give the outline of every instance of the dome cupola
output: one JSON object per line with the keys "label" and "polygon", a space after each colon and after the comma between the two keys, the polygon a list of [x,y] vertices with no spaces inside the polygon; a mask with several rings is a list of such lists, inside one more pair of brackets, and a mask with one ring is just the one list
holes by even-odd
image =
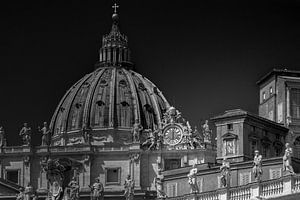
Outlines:
{"label": "dome cupola", "polygon": [[121,34],[118,27],[118,16],[115,11],[113,15],[113,22],[111,32],[103,37],[102,44],[100,51],[100,59],[94,72],[87,74],[70,88],[59,103],[51,120],[50,127],[52,133],[51,142],[52,145],[71,145],[84,143],[91,139],[93,145],[120,145],[127,144],[132,142],[132,130],[134,123],[139,123],[145,129],[153,129],[161,123],[163,114],[170,105],[160,90],[149,80],[140,74],[132,70],[130,59],[130,52],[128,48],[127,37]]}
{"label": "dome cupola", "polygon": [[132,68],[131,58],[130,51],[128,47],[128,39],[126,35],[122,34],[121,33],[118,26],[119,21],[119,17],[116,11],[118,7],[116,4],[112,7],[114,8],[114,12],[112,16],[112,26],[111,30],[109,34],[103,36],[102,41],[102,46],[99,51],[99,63],[97,66],[101,67],[110,65],[127,67],[128,68]]}

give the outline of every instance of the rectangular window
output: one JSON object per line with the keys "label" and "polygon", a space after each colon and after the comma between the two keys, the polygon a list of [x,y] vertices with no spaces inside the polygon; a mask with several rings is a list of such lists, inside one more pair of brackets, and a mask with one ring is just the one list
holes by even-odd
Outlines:
{"label": "rectangular window", "polygon": [[106,175],[105,173],[106,177],[106,184],[120,184],[121,180],[120,182],[121,173],[120,175],[121,171],[121,168],[107,168],[105,169]]}
{"label": "rectangular window", "polygon": [[166,184],[167,188],[167,192],[165,193],[167,193],[167,197],[176,197],[177,195],[177,183],[168,183]]}
{"label": "rectangular window", "polygon": [[271,87],[270,86],[269,91],[270,95],[274,94],[273,93],[273,88]]}
{"label": "rectangular window", "polygon": [[240,178],[239,185],[245,185],[251,183],[251,172],[246,172],[244,173],[240,173]]}
{"label": "rectangular window", "polygon": [[269,171],[270,175],[270,179],[277,179],[281,177],[281,168],[273,168],[275,169],[270,169]]}
{"label": "rectangular window", "polygon": [[7,180],[13,183],[19,184],[19,170],[7,170],[6,173],[6,180]]}
{"label": "rectangular window", "polygon": [[299,89],[294,88],[290,90],[290,109],[291,117],[293,118],[300,119],[300,89]]}
{"label": "rectangular window", "polygon": [[164,163],[165,167],[165,171],[166,170],[176,169],[181,167],[181,159],[165,159]]}
{"label": "rectangular window", "polygon": [[266,100],[266,93],[264,92],[263,91],[262,96],[263,101]]}
{"label": "rectangular window", "polygon": [[227,130],[233,130],[233,124],[227,124]]}

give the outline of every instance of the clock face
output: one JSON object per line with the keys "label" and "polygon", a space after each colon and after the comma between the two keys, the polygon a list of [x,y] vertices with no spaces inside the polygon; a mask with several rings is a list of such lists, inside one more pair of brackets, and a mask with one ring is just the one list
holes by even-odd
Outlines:
{"label": "clock face", "polygon": [[182,129],[178,126],[169,126],[171,127],[167,127],[164,132],[164,139],[165,143],[169,144],[170,145],[175,145],[179,143],[182,139],[183,135],[183,133]]}

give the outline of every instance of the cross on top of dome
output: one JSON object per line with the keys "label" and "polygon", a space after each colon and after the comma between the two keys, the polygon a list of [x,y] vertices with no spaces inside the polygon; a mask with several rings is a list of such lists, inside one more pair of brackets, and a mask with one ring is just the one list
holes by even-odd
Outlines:
{"label": "cross on top of dome", "polygon": [[119,8],[119,6],[115,3],[112,7],[114,10],[115,15],[117,12],[117,8]]}

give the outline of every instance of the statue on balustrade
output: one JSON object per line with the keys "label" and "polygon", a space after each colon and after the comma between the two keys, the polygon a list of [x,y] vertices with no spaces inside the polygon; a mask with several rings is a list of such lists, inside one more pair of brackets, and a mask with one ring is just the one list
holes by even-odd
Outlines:
{"label": "statue on balustrade", "polygon": [[229,187],[229,183],[230,171],[230,164],[225,157],[222,162],[222,164],[220,168],[221,179],[221,183],[223,187]]}
{"label": "statue on balustrade", "polygon": [[253,162],[253,165],[252,172],[256,181],[260,181],[263,171],[262,170],[262,155],[260,155],[258,150],[255,150],[255,154]]}
{"label": "statue on balustrade", "polygon": [[79,198],[79,185],[77,179],[76,181],[76,177],[73,177],[69,184],[68,185],[68,186],[70,190],[70,200],[78,200]]}
{"label": "statue on balustrade", "polygon": [[164,176],[161,173],[161,169],[158,169],[158,173],[157,177],[155,177],[154,181],[157,194],[157,199],[163,199],[167,198],[167,197],[163,189],[163,180]]}
{"label": "statue on balustrade", "polygon": [[202,126],[202,130],[205,144],[206,143],[211,143],[211,138],[212,130],[210,130],[208,122],[208,120],[205,120],[205,122]]}
{"label": "statue on balustrade", "polygon": [[293,168],[291,164],[291,158],[293,151],[289,144],[290,143],[286,143],[285,147],[286,147],[284,156],[283,157],[283,172],[287,171],[292,174],[294,174],[294,172]]}
{"label": "statue on balustrade", "polygon": [[128,175],[125,181],[124,186],[124,196],[126,200],[133,200],[134,198],[134,189],[135,185],[134,180],[132,180],[130,175]]}
{"label": "statue on balustrade", "polygon": [[133,126],[132,131],[133,138],[133,142],[139,142],[140,140],[140,134],[143,129],[143,128],[139,122],[137,121],[139,120],[136,120]]}
{"label": "statue on balustrade", "polygon": [[1,126],[0,127],[0,147],[6,146],[6,141],[4,128]]}
{"label": "statue on balustrade", "polygon": [[191,188],[191,192],[189,193],[198,193],[199,191],[199,189],[197,183],[197,171],[198,173],[197,167],[195,162],[192,167],[192,168],[187,176],[188,178],[188,182]]}
{"label": "statue on balustrade", "polygon": [[25,146],[30,146],[31,140],[31,129],[32,128],[28,127],[27,123],[24,123],[22,129],[21,129],[19,134],[22,138],[23,142]]}
{"label": "statue on balustrade", "polygon": [[47,122],[45,122],[44,121],[43,126],[42,130],[39,126],[38,128],[38,131],[42,133],[42,141],[41,146],[47,146],[48,144],[48,140],[50,132],[50,130],[47,124]]}
{"label": "statue on balustrade", "polygon": [[33,196],[34,193],[33,188],[30,183],[30,181],[25,188],[24,191],[24,200],[31,200]]}
{"label": "statue on balustrade", "polygon": [[91,189],[91,199],[94,200],[103,200],[104,198],[104,189],[103,185],[100,181],[100,178],[98,177],[94,180],[96,181],[91,187],[89,184],[89,186]]}

